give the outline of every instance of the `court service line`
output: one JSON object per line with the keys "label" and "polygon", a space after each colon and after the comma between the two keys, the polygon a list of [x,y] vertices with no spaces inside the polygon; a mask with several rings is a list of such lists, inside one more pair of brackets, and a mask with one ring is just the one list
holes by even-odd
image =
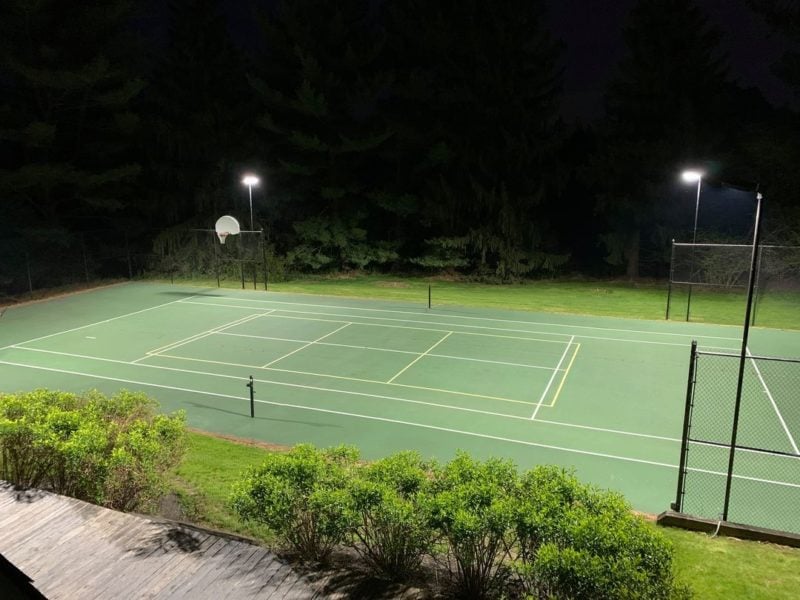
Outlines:
{"label": "court service line", "polygon": [[766,383],[756,362],[753,358],[749,348],[746,348],[746,352],[749,357],[751,357],[751,363],[760,381],[764,391],[769,399],[783,429],[786,434],[793,449],[796,454],[800,455],[800,451],[772,395]]}
{"label": "court service line", "polygon": [[[449,428],[426,424],[335,410],[265,400],[255,399],[258,403],[281,407],[376,421],[419,428],[528,446],[583,455],[648,465],[677,469],[677,465],[641,459],[547,444]],[[92,378],[128,384],[132,384],[171,390],[245,401],[249,402],[249,398],[188,388],[85,373],[55,368],[23,364],[0,360],[0,364]],[[137,366],[148,366],[141,364]]]}
{"label": "court service line", "polygon": [[[450,323],[415,321],[411,320],[355,315],[340,315],[329,313],[313,313],[305,311],[293,311],[285,309],[275,309],[281,312],[289,312],[301,315],[322,315],[336,317],[367,319],[405,323],[418,323],[428,325],[440,325],[444,327],[461,327],[478,328],[491,330],[524,333],[566,337],[568,334],[531,331],[489,327],[481,327],[473,325],[463,325]],[[517,339],[527,341],[535,341],[549,343],[564,344],[564,339],[546,339],[462,331],[457,331],[458,335],[468,335],[492,337],[507,339]],[[451,330],[426,327],[420,327],[379,323],[349,322],[354,325],[403,329],[436,332],[446,332]],[[320,319],[302,316],[289,316],[281,314],[272,314],[272,318],[280,318],[313,321],[336,322],[344,322],[338,319]],[[228,308],[236,308],[246,310],[253,310],[253,307],[207,302],[194,302],[187,301],[183,303],[208,306],[218,306]]]}
{"label": "court service line", "polygon": [[[509,418],[530,421],[529,417],[521,417],[504,413],[498,413],[449,405],[383,395],[300,384],[255,378],[254,382],[281,386],[340,394],[391,400],[396,401],[487,414],[503,418]],[[41,353],[60,355],[102,362],[140,367],[151,369],[221,378],[241,381],[244,377],[235,375],[141,363],[49,350],[19,346],[14,346],[15,349]],[[542,419],[538,419],[535,423],[593,431],[597,431],[633,437],[637,437],[660,440],[677,443],[682,441],[678,438],[620,430]],[[159,356],[169,358],[168,354]]]}
{"label": "court service line", "polygon": [[569,373],[580,349],[581,343],[576,344],[576,349],[566,369],[565,370],[560,383],[552,401],[549,405],[544,405],[549,408],[554,407],[563,387]]}
{"label": "court service line", "polygon": [[171,350],[209,336],[215,333],[221,332],[228,328],[251,321],[261,316],[263,313],[257,313],[236,320],[193,335],[152,350],[146,351],[145,355],[133,361],[134,363],[165,351]]}
{"label": "court service line", "polygon": [[265,369],[278,362],[304,349],[313,344],[317,343],[326,338],[334,334],[351,325],[351,323],[345,323],[340,327],[320,337],[313,341],[309,342],[302,346],[296,349],[261,366],[260,368]]}
{"label": "court service line", "polygon": [[[343,318],[352,318],[409,323],[417,323],[427,325],[440,325],[444,327],[460,327],[516,333],[524,333],[536,335],[545,335],[566,337],[572,334],[566,333],[556,333],[496,327],[441,322],[419,321],[408,319],[401,319],[356,315],[344,315],[331,313],[300,311],[294,311],[280,308],[280,312],[286,312],[299,314],[322,315]],[[684,342],[666,342],[636,339],[627,339],[577,334],[571,336],[583,339],[592,339],[604,341],[612,341],[633,344],[644,344],[683,347],[688,347]],[[736,340],[732,338],[714,336],[698,336],[694,335],[619,329],[576,326],[576,328],[581,328],[644,334],[680,336],[690,338]],[[252,310],[252,307],[210,302],[200,302],[185,300],[184,303],[211,306]],[[519,337],[520,339],[562,344],[564,340],[550,340]],[[494,337],[512,337],[473,332],[459,331],[458,334],[465,335],[490,335]],[[423,329],[416,327],[379,324],[379,326],[409,329]],[[426,329],[432,331],[448,331],[448,329]],[[357,325],[372,325],[369,323],[363,323],[353,322]],[[539,323],[531,323],[529,324],[542,325]],[[278,318],[283,315],[273,315]],[[497,319],[485,319],[491,321]]]}
{"label": "court service line", "polygon": [[[486,321],[555,327],[565,327],[579,329],[589,329],[605,331],[614,331],[632,333],[642,333],[650,335],[658,335],[688,337],[698,337],[696,334],[688,334],[668,332],[660,332],[591,326],[506,319],[491,317],[479,317],[464,315],[458,315],[448,314],[449,317],[458,319]],[[279,304],[293,306],[306,306],[347,310],[395,313],[396,314],[410,314],[418,316],[425,316],[429,313],[391,309],[381,309],[357,307],[350,307],[338,305],[323,305],[307,303],[300,303],[271,300],[265,300],[250,298],[242,298],[227,296],[222,297],[253,302]],[[705,336],[698,336],[707,339],[719,339],[736,341],[740,338],[716,336]],[[551,335],[571,335],[567,334],[547,333]]]}
{"label": "court service line", "polygon": [[438,341],[429,348],[410,363],[398,372],[390,379],[386,383],[390,384],[398,377],[430,352],[431,351],[447,339],[454,332],[450,331]]}
{"label": "court service line", "polygon": [[[296,343],[310,343],[325,346],[367,350],[373,351],[415,355],[419,355],[419,352],[405,350],[358,345],[327,342],[320,342],[268,336],[262,336],[250,334],[243,334],[227,332],[213,332],[216,334],[229,336],[250,338],[273,341],[282,341]],[[553,371],[554,367],[509,362],[458,356],[447,355],[431,353],[426,356],[433,357],[476,362],[542,370]]]}
{"label": "court service line", "polygon": [[0,350],[8,349],[18,344],[26,344],[42,340],[87,328],[106,323],[119,319],[138,314],[173,304],[180,303],[198,296],[197,294],[185,299],[181,299],[168,302],[147,308],[117,316],[85,325],[42,336],[2,347],[0,347]]}
{"label": "court service line", "polygon": [[536,407],[530,419],[535,420],[536,416],[542,405],[543,401],[550,389],[557,373],[560,369],[563,362],[574,340],[575,336],[573,335],[567,343],[559,361],[556,366],[556,370],[552,374],[545,388],[536,405]]}

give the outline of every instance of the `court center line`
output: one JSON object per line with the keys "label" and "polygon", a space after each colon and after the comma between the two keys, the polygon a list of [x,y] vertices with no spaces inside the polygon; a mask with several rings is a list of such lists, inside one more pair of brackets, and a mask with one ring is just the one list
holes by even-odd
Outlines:
{"label": "court center line", "polygon": [[[519,417],[502,413],[491,413],[477,409],[467,409],[447,404],[440,404],[396,397],[349,390],[345,390],[255,378],[255,382],[287,387],[327,392],[338,394],[375,398],[426,405],[450,409],[484,413],[503,418],[521,419],[529,422],[529,417]],[[241,381],[244,377],[235,375],[141,363],[49,350],[19,346],[14,346],[15,349],[27,351],[73,357],[88,360],[140,367],[150,369],[204,376]],[[681,439],[664,436],[634,432],[542,419],[537,419],[536,423],[593,431],[597,431],[633,437],[661,440],[669,442],[680,443]],[[157,355],[162,358],[170,358],[169,355]]]}
{"label": "court center line", "polygon": [[420,360],[431,351],[447,339],[453,332],[449,332],[424,352],[398,372],[390,379],[386,383],[390,384],[398,377],[416,363]]}
{"label": "court center line", "polygon": [[565,370],[560,383],[552,401],[549,405],[546,405],[546,407],[550,408],[554,407],[560,395],[562,389],[569,373],[573,365],[578,353],[580,349],[581,343],[576,344],[576,349],[566,369]]}
{"label": "court center line", "polygon": [[[795,454],[800,455],[800,451],[770,391],[755,360],[751,358],[751,363],[772,406],[780,422],[783,429],[786,434]],[[747,357],[752,357],[750,350],[746,348]]]}
{"label": "court center line", "polygon": [[[420,353],[414,351],[348,344],[328,342],[320,342],[258,335],[227,332],[214,332],[215,334],[258,339],[273,341],[282,341],[298,343],[311,343],[323,346],[337,347],[403,354],[417,355]],[[427,356],[434,357],[494,364],[517,367],[553,371],[553,367],[503,361],[497,361],[491,360],[431,353]]]}
{"label": "court center line", "polygon": [[530,419],[535,420],[537,413],[541,409],[542,403],[548,392],[554,380],[556,375],[562,364],[574,340],[575,336],[573,335],[568,342],[556,367],[556,369],[552,374],[545,388],[536,405],[536,407]]}
{"label": "court center line", "polygon": [[319,342],[324,339],[334,334],[351,325],[349,322],[344,324],[340,327],[320,337],[313,341],[309,342],[302,346],[292,351],[261,366],[262,369],[265,369],[278,362],[314,344]]}
{"label": "court center line", "polygon": [[[677,465],[635,458],[577,449],[492,435],[466,431],[426,424],[361,414],[279,402],[255,399],[257,403],[283,407],[293,409],[310,411],[413,427],[511,443],[521,445],[602,458],[677,469]],[[10,361],[0,360],[0,364],[92,378],[97,379],[177,391],[245,401],[249,401],[249,397],[244,397],[174,386],[85,373],[69,370],[15,363]],[[149,365],[140,364],[136,366],[144,367]]]}
{"label": "court center line", "polygon": [[[457,319],[473,320],[555,327],[566,327],[576,329],[589,329],[605,331],[614,331],[632,333],[641,333],[649,335],[677,336],[691,338],[698,337],[696,333],[688,334],[668,332],[659,332],[580,325],[506,319],[502,319],[494,317],[477,317],[465,315],[455,315],[450,314],[446,316]],[[380,309],[361,307],[350,307],[338,305],[323,305],[307,303],[288,302],[275,300],[266,300],[251,298],[242,298],[227,296],[222,296],[229,299],[263,303],[279,304],[293,306],[305,306],[346,310],[380,312],[400,314],[408,314],[423,317],[430,313],[390,309]],[[718,339],[734,341],[738,341],[740,338],[716,336],[698,336],[707,339]],[[547,333],[551,335],[569,335],[571,334]]]}
{"label": "court center line", "polygon": [[117,316],[85,325],[42,336],[2,347],[0,347],[0,350],[10,348],[17,344],[27,344],[72,332],[110,322],[119,319],[138,314],[173,304],[182,303],[186,300],[190,300],[198,296],[197,294],[185,299],[181,299],[168,302],[147,308]]}

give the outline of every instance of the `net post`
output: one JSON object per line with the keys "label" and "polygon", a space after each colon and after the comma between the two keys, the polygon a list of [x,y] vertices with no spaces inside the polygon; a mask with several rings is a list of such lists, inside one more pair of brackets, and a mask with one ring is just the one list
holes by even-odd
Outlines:
{"label": "net post", "polygon": [[239,262],[240,266],[241,282],[241,287],[244,291],[245,287],[244,266],[244,261],[240,260]]}
{"label": "net post", "polygon": [[756,325],[756,314],[760,299],[762,296],[762,287],[761,285],[762,281],[761,277],[764,248],[762,248],[758,256],[758,262],[756,272],[756,278],[752,312],[751,325]]}
{"label": "net post", "polygon": [[251,418],[254,418],[254,386],[253,377],[251,374],[249,377],[249,382],[245,386],[249,388],[250,402],[250,414]]}
{"label": "net post", "polygon": [[88,284],[89,280],[89,276],[88,261],[85,242],[84,234],[82,232],[80,235],[83,263],[85,276],[85,280]]}
{"label": "net post", "polygon": [[670,312],[671,298],[672,284],[674,272],[675,250],[675,242],[674,237],[671,241],[671,253],[670,268],[668,286],[668,292],[666,308],[665,320],[669,320]]}
{"label": "net post", "polygon": [[431,286],[429,283],[428,288],[428,309],[431,309]]}
{"label": "net post", "polygon": [[685,472],[687,459],[688,445],[688,441],[693,403],[697,350],[697,341],[693,340],[691,346],[690,355],[689,372],[687,382],[687,388],[681,442],[677,488],[675,501],[671,505],[671,509],[676,512],[681,512],[685,480]]}
{"label": "net post", "polygon": [[25,260],[29,292],[32,298],[34,292],[32,280],[31,266],[30,261],[30,257],[29,253],[27,249],[27,245],[26,243],[25,254]]}

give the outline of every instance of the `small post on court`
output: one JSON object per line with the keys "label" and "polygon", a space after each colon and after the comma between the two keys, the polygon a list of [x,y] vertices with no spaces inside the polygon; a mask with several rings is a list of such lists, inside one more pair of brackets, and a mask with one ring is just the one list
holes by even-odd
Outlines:
{"label": "small post on court", "polygon": [[429,283],[428,288],[428,309],[432,308],[431,307],[431,286]]}
{"label": "small post on court", "polygon": [[250,414],[251,418],[254,418],[254,386],[253,377],[252,374],[249,378],[249,382],[245,386],[249,388],[250,396]]}

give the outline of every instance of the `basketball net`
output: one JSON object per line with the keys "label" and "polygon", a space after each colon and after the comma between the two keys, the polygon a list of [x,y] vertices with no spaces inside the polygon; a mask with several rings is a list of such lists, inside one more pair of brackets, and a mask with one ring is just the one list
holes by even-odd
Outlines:
{"label": "basketball net", "polygon": [[229,234],[229,232],[220,231],[222,232],[217,232],[217,234],[221,244],[224,245],[227,237]]}

